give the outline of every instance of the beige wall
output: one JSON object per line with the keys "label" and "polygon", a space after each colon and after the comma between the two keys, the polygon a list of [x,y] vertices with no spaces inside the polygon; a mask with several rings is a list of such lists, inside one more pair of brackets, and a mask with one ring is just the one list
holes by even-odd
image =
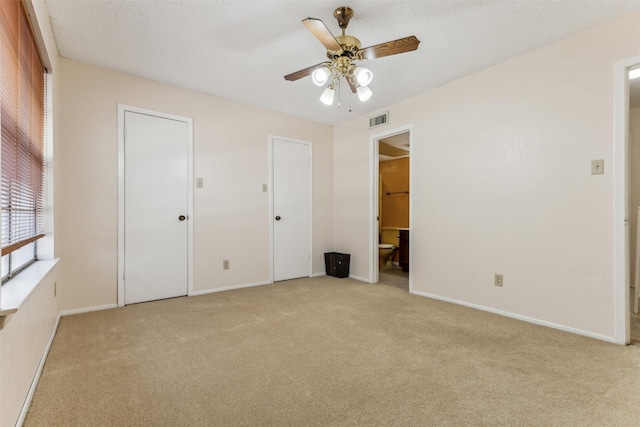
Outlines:
{"label": "beige wall", "polygon": [[[204,188],[194,190],[194,290],[201,291],[269,281],[269,199],[261,184],[269,182],[269,134],[313,142],[313,214],[314,272],[324,272],[323,252],[332,250],[332,226],[333,155],[331,127],[209,96],[61,58],[63,103],[60,111],[62,122],[59,132],[63,155],[58,163],[62,184],[56,200],[64,209],[58,240],[65,263],[63,276],[65,285],[61,290],[61,306],[63,310],[115,304],[117,300],[117,189],[118,158],[117,141],[117,103],[194,118],[194,176],[204,178]],[[230,260],[231,270],[222,271],[222,259]]]}
{"label": "beige wall", "polygon": [[60,268],[59,264],[45,278],[29,297],[16,313],[7,317],[5,326],[0,332],[0,426],[11,426],[15,425],[44,352],[55,326],[59,311],[57,298],[54,297],[54,288],[56,281],[60,286],[59,275]]}
{"label": "beige wall", "polygon": [[[512,314],[611,339],[614,335],[613,237],[613,181],[612,172],[613,134],[613,63],[640,54],[640,14],[636,13],[536,50],[389,107],[391,129],[413,123],[412,165],[414,169],[412,227],[412,265],[414,290],[421,293]],[[369,278],[369,166],[370,134],[382,132],[380,128],[368,131],[368,117],[361,117],[334,129],[335,249],[352,253],[352,274]],[[605,159],[605,175],[590,176],[590,160]],[[504,273],[504,288],[493,287],[493,273]]]}

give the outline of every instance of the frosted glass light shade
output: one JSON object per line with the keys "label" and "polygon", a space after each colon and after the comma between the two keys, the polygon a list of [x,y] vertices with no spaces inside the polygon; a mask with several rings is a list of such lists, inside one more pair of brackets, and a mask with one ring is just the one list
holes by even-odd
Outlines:
{"label": "frosted glass light shade", "polygon": [[359,86],[357,89],[357,94],[361,102],[364,102],[368,100],[372,95],[372,91],[366,86]]}
{"label": "frosted glass light shade", "polygon": [[361,67],[357,67],[354,71],[354,75],[357,81],[360,86],[365,86],[369,85],[372,80],[373,76],[372,72],[369,70],[365,68]]}
{"label": "frosted glass light shade", "polygon": [[332,105],[334,98],[334,89],[330,86],[325,89],[320,98],[321,102],[327,105]]}
{"label": "frosted glass light shade", "polygon": [[315,85],[320,86],[324,85],[327,81],[330,74],[328,69],[323,67],[312,72],[312,80]]}

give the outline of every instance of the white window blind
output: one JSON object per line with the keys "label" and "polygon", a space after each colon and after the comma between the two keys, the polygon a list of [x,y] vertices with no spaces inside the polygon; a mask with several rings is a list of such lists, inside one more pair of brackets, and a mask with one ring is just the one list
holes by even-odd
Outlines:
{"label": "white window blind", "polygon": [[44,170],[43,153],[45,76],[43,67],[24,6],[17,0],[2,0],[0,4],[0,85],[1,163],[0,201],[1,209],[1,235],[2,257],[43,237],[43,190]]}

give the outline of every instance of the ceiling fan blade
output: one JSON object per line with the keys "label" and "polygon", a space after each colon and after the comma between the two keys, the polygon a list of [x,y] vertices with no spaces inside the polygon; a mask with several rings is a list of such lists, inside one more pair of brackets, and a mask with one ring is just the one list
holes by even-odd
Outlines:
{"label": "ceiling fan blade", "polygon": [[288,75],[284,76],[285,80],[292,81],[294,81],[310,75],[316,70],[326,66],[326,62],[322,62],[324,63],[317,64],[312,66],[295,72]]}
{"label": "ceiling fan blade", "polygon": [[302,22],[306,27],[328,50],[341,52],[342,48],[338,42],[333,35],[326,26],[320,19],[310,18],[305,18]]}
{"label": "ceiling fan blade", "polygon": [[354,94],[357,93],[357,87],[355,83],[355,79],[353,78],[346,78],[346,80],[351,89]]}
{"label": "ceiling fan blade", "polygon": [[411,36],[361,49],[360,52],[362,59],[368,60],[416,50],[420,42],[415,36]]}

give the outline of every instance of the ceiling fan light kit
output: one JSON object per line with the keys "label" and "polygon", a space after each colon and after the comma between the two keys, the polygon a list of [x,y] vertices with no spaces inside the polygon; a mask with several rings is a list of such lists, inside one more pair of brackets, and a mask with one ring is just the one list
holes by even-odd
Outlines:
{"label": "ceiling fan light kit", "polygon": [[372,80],[373,78],[373,73],[369,70],[365,68],[361,67],[356,67],[353,73],[357,81],[360,86],[368,86]]}
{"label": "ceiling fan light kit", "polygon": [[341,35],[334,37],[323,22],[319,19],[313,18],[306,18],[302,22],[305,26],[326,48],[328,61],[298,71],[285,76],[287,81],[294,81],[310,75],[314,84],[318,86],[323,86],[329,81],[319,100],[326,105],[332,105],[335,95],[335,89],[340,87],[340,78],[345,79],[351,90],[363,103],[372,97],[373,92],[368,86],[373,78],[373,74],[369,69],[356,65],[355,61],[362,61],[416,50],[420,42],[415,36],[411,36],[362,49],[359,40],[355,37],[345,34],[349,21],[355,15],[350,7],[340,7],[334,11],[334,15],[342,31]]}
{"label": "ceiling fan light kit", "polygon": [[329,85],[323,92],[320,98],[321,102],[327,105],[332,105],[334,99],[335,93],[333,85]]}
{"label": "ceiling fan light kit", "polygon": [[322,68],[315,70],[312,74],[312,82],[318,86],[323,86],[327,81],[331,74],[328,68]]}
{"label": "ceiling fan light kit", "polygon": [[368,86],[358,86],[357,89],[357,94],[361,102],[364,102],[368,100],[372,95],[373,94],[371,90]]}

